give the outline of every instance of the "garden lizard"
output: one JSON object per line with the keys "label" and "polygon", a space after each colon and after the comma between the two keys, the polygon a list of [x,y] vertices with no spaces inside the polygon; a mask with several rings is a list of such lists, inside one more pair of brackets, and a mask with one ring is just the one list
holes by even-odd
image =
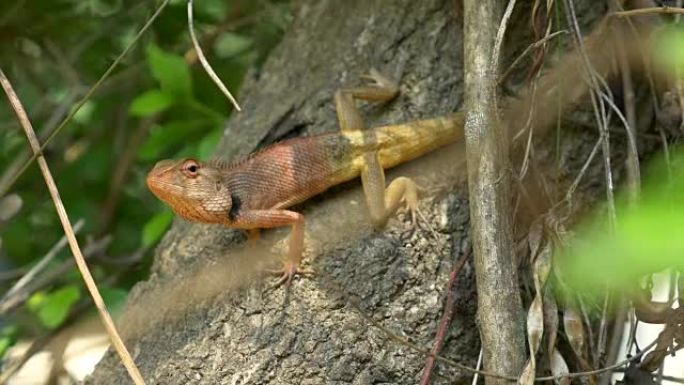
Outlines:
{"label": "garden lizard", "polygon": [[368,84],[360,87],[338,90],[335,94],[336,110],[341,131],[290,139],[274,144],[243,159],[229,164],[213,161],[201,162],[194,159],[164,160],[157,163],[145,179],[149,188],[157,197],[168,204],[176,214],[189,221],[218,224],[249,231],[251,237],[257,229],[292,226],[288,244],[288,257],[284,262],[279,283],[290,280],[298,271],[304,249],[304,215],[287,209],[336,185],[360,176],[371,220],[376,229],[382,228],[404,201],[414,220],[417,212],[417,187],[413,180],[405,177],[397,177],[385,188],[384,170],[414,159],[435,149],[463,138],[463,113],[454,113],[445,117],[366,129],[354,99],[385,103],[395,98],[399,93],[397,85],[376,71],[371,71]]}

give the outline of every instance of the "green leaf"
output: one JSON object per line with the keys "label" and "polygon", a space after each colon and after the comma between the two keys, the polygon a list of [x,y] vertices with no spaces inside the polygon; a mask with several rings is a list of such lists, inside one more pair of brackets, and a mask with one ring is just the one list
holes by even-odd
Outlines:
{"label": "green leaf", "polygon": [[0,358],[2,358],[10,346],[12,346],[16,340],[18,332],[18,328],[14,324],[10,324],[0,329]]}
{"label": "green leaf", "polygon": [[146,51],[148,64],[154,78],[159,82],[161,89],[176,98],[181,99],[187,99],[191,98],[192,90],[192,84],[190,71],[184,59],[180,56],[166,52],[154,45],[149,44]]}
{"label": "green leaf", "polygon": [[684,70],[684,29],[678,24],[671,24],[663,27],[656,32],[653,40],[655,44],[652,51],[656,61],[667,68],[674,71],[680,71]]}
{"label": "green leaf", "polygon": [[36,314],[41,322],[46,328],[53,329],[59,326],[67,317],[72,306],[80,297],[80,292],[77,286],[73,285],[67,285],[48,294],[38,292],[31,297],[27,304],[28,308]]}
{"label": "green leaf", "polygon": [[219,58],[226,58],[235,56],[250,48],[252,44],[252,40],[248,38],[232,32],[225,32],[216,41],[214,45],[214,51]]}
{"label": "green leaf", "polygon": [[89,124],[92,120],[95,108],[95,103],[89,100],[84,103],[81,107],[74,115],[72,119],[74,121],[85,125]]}
{"label": "green leaf", "polygon": [[129,112],[132,116],[139,117],[147,117],[163,111],[173,104],[173,97],[166,92],[156,89],[149,90],[137,96],[132,102],[129,108]]}
{"label": "green leaf", "polygon": [[224,19],[227,12],[227,4],[229,3],[224,0],[202,0],[194,3],[195,10],[195,14],[199,16],[203,16],[205,15],[213,19],[214,21],[219,22]]}
{"label": "green leaf", "polygon": [[627,204],[626,200],[620,199],[617,206],[618,218],[613,229],[605,220],[605,215],[597,215],[579,227],[578,234],[570,245],[565,249],[557,260],[562,263],[564,277],[573,289],[587,291],[597,294],[602,292],[606,287],[621,290],[629,290],[633,288],[639,277],[660,271],[666,268],[684,269],[684,237],[678,236],[684,225],[684,149],[680,148],[671,153],[671,160],[660,159],[651,165],[646,173],[648,177],[644,183],[640,202],[635,206]]}
{"label": "green leaf", "polygon": [[12,338],[8,336],[3,336],[5,337],[0,337],[0,358],[2,358],[7,350],[12,344],[13,343],[13,339]]}
{"label": "green leaf", "polygon": [[142,160],[150,161],[158,159],[162,153],[167,152],[170,148],[186,142],[197,142],[197,133],[207,126],[207,121],[195,120],[193,121],[183,121],[173,122],[160,126],[153,127],[148,138],[138,150],[138,157]]}
{"label": "green leaf", "polygon": [[169,210],[164,210],[154,216],[147,222],[143,228],[142,237],[142,244],[145,246],[150,246],[159,240],[161,236],[171,223],[173,218],[173,213]]}

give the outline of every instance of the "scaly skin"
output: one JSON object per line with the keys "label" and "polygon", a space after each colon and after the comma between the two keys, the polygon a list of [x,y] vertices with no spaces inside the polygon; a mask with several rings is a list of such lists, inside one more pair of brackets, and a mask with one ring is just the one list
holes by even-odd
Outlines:
{"label": "scaly skin", "polygon": [[445,117],[365,130],[353,99],[388,101],[398,94],[395,84],[373,71],[370,78],[375,82],[370,86],[338,91],[335,96],[341,131],[288,140],[270,146],[236,163],[201,162],[191,159],[159,161],[147,176],[147,185],[157,197],[168,204],[176,214],[189,221],[220,224],[230,227],[250,230],[250,237],[256,229],[292,225],[288,252],[289,258],[284,264],[281,282],[288,281],[297,271],[303,252],[304,220],[302,215],[286,208],[320,193],[333,186],[361,176],[368,206],[373,223],[377,228],[381,228],[404,200],[414,216],[417,209],[417,188],[413,181],[404,177],[396,178],[386,189],[383,170],[414,159],[446,144],[460,140],[463,136],[463,115],[458,113]]}

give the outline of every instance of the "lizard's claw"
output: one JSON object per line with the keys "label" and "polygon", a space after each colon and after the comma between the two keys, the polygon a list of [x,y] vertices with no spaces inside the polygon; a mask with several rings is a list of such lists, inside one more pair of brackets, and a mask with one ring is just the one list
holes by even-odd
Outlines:
{"label": "lizard's claw", "polygon": [[289,260],[282,261],[282,267],[279,269],[271,270],[267,270],[268,273],[280,276],[273,288],[276,288],[286,283],[289,286],[291,282],[295,275],[300,275],[309,276],[315,273],[311,270],[305,269],[301,269],[298,264],[294,262]]}
{"label": "lizard's claw", "polygon": [[373,68],[371,68],[370,73],[366,74],[360,75],[360,78],[369,82],[371,87],[376,88],[386,93],[385,98],[388,100],[393,98],[398,95],[399,91],[399,87],[397,83],[389,78],[381,74],[380,72]]}
{"label": "lizard's claw", "polygon": [[414,228],[418,228],[418,217],[423,224],[424,225],[420,226],[429,231],[435,240],[439,239],[438,238],[437,233],[433,227],[423,213],[417,206],[417,202],[412,205],[407,205],[407,209],[411,217],[411,223]]}

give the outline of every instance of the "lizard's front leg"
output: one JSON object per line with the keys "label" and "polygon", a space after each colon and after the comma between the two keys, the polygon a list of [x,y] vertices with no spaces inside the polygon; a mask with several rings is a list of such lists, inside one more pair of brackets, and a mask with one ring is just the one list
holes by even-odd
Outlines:
{"label": "lizard's front leg", "polygon": [[278,272],[283,274],[276,285],[279,285],[285,282],[290,282],[293,276],[300,272],[299,267],[302,257],[304,249],[304,218],[302,214],[293,211],[281,209],[269,209],[265,210],[247,210],[240,213],[235,222],[239,227],[248,229],[251,233],[252,229],[281,227],[288,226],[292,227],[288,243],[288,258],[283,263],[282,271]]}
{"label": "lizard's front leg", "polygon": [[[415,215],[417,211],[417,187],[414,181],[405,177],[396,178],[385,189],[385,180],[384,171],[378,157],[377,151],[371,151],[363,154],[363,165],[360,172],[364,193],[372,222],[376,230],[384,227],[387,221],[398,209],[402,201],[406,202],[412,216],[412,220],[415,224]],[[340,90],[335,94],[335,98],[338,120],[342,132],[351,132],[365,129],[360,113],[355,104],[355,99],[371,101],[384,102],[391,100],[399,94],[397,85],[374,70],[371,70],[371,74],[365,77],[373,81],[370,85],[361,87]],[[372,132],[368,132],[368,140],[373,140]]]}

